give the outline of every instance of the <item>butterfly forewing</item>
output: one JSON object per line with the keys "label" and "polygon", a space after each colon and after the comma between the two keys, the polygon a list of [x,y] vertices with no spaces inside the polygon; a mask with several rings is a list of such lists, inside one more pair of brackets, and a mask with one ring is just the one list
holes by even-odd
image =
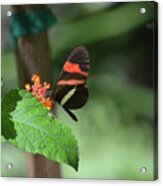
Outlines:
{"label": "butterfly forewing", "polygon": [[86,102],[88,98],[88,91],[87,87],[86,82],[88,76],[89,68],[89,56],[87,51],[85,47],[81,46],[79,46],[74,49],[66,61],[63,67],[63,69],[57,82],[57,84],[54,91],[56,101],[67,110],[68,109],[76,109],[82,107]]}
{"label": "butterfly forewing", "polygon": [[66,61],[63,67],[62,73],[61,74],[57,83],[57,86],[64,85],[78,85],[83,84],[85,83],[88,76],[89,66],[89,58],[88,53],[85,47],[81,46],[80,46],[76,48],[75,48],[70,55]]}

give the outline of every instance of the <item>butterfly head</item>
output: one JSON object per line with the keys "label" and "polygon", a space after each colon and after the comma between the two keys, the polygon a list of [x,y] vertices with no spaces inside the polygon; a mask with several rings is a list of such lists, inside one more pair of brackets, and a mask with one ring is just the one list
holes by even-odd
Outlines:
{"label": "butterfly head", "polygon": [[45,97],[48,98],[49,96],[49,98],[54,100],[55,102],[56,98],[56,97],[54,93],[52,92],[54,91],[48,91],[48,89],[45,93]]}

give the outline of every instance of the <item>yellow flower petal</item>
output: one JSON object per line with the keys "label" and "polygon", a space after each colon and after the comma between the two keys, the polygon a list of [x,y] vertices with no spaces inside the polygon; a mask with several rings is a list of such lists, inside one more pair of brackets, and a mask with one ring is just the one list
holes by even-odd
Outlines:
{"label": "yellow flower petal", "polygon": [[28,84],[25,84],[26,91],[29,92],[31,88],[30,84],[26,83]]}

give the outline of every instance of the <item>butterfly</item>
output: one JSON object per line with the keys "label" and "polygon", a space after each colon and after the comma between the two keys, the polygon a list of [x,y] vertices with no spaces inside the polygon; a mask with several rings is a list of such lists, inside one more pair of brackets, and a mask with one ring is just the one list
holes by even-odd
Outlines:
{"label": "butterfly", "polygon": [[83,46],[77,46],[71,53],[67,59],[59,76],[59,78],[54,89],[52,93],[53,100],[60,104],[69,115],[74,121],[78,121],[78,120],[74,113],[72,113],[71,109],[76,109],[80,108],[85,105],[88,99],[88,88],[86,82],[87,80],[90,67],[89,62],[89,55],[87,49]]}

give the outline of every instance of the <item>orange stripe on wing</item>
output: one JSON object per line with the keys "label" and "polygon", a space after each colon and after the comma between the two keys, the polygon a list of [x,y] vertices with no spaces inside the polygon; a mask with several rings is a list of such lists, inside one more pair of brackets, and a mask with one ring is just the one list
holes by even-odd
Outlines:
{"label": "orange stripe on wing", "polygon": [[57,85],[80,85],[85,83],[85,80],[81,80],[72,79],[68,80],[61,80],[57,82]]}
{"label": "orange stripe on wing", "polygon": [[64,66],[63,68],[65,72],[73,73],[77,73],[82,75],[86,77],[88,76],[88,73],[87,72],[83,72],[80,68],[80,65],[75,63],[70,63],[72,62],[67,61]]}

